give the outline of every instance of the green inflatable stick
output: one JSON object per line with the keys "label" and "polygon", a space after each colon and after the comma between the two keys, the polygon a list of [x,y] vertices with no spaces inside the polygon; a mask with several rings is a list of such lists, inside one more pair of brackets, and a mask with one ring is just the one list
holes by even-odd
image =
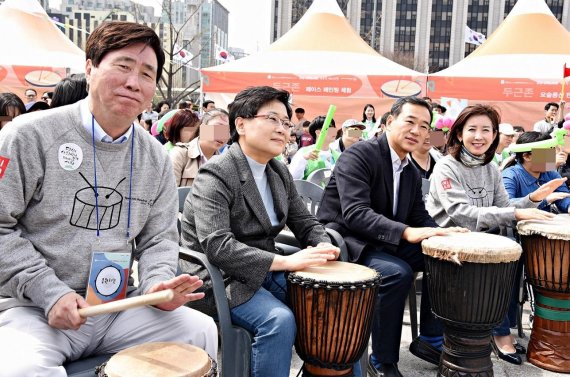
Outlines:
{"label": "green inflatable stick", "polygon": [[317,140],[315,145],[315,149],[317,152],[321,151],[329,127],[333,118],[334,114],[336,110],[336,106],[331,104],[329,107],[324,123],[319,136]]}
{"label": "green inflatable stick", "polygon": [[161,118],[158,122],[157,125],[157,131],[158,133],[162,132],[165,123],[173,117],[178,111],[177,109],[170,111],[163,116]]}
{"label": "green inflatable stick", "polygon": [[557,129],[553,132],[554,138],[546,140],[541,141],[522,144],[517,144],[509,146],[508,151],[514,153],[525,152],[529,152],[533,149],[546,149],[553,148],[559,145],[564,145],[564,137],[568,132],[568,130],[562,129]]}

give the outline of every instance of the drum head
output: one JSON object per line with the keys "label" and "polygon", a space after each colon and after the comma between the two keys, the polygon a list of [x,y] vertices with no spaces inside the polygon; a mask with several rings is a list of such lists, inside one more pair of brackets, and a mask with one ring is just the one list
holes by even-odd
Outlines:
{"label": "drum head", "polygon": [[521,236],[539,235],[551,239],[570,240],[570,215],[566,214],[559,214],[552,221],[540,220],[526,220],[520,221],[517,225],[517,230]]}
{"label": "drum head", "polygon": [[351,283],[373,280],[378,277],[378,273],[373,269],[360,265],[352,263],[336,261],[332,261],[320,266],[309,267],[302,270],[291,273],[291,274],[304,279],[311,279],[320,282]]}
{"label": "drum head", "polygon": [[210,370],[211,362],[207,353],[203,350],[197,347],[186,344],[163,342],[148,343],[132,347],[122,351],[116,354],[110,359],[105,368],[105,374],[109,377],[123,377],[127,376],[150,377],[201,377],[206,375]]}
{"label": "drum head", "polygon": [[444,236],[435,236],[422,241],[422,246],[423,254],[439,259],[445,260],[459,264],[463,262],[480,263],[501,263],[517,261],[520,257],[522,250],[521,246],[514,241],[506,237],[491,234],[476,232],[470,232],[468,233],[455,233]]}

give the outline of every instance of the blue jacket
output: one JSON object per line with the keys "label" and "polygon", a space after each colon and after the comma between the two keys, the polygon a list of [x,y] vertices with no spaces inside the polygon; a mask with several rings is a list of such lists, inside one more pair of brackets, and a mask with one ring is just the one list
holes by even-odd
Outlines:
{"label": "blue jacket", "polygon": [[[534,191],[544,184],[554,179],[561,178],[560,174],[555,171],[549,171],[541,173],[538,179],[528,173],[521,164],[517,163],[516,165],[505,169],[502,173],[504,186],[510,198],[518,198],[523,197]],[[561,213],[568,213],[568,209],[570,206],[570,197],[556,201],[555,203]],[[540,210],[550,211],[551,206],[547,204],[546,200],[543,200],[538,207]],[[567,186],[563,184],[554,191],[569,193],[570,191]]]}

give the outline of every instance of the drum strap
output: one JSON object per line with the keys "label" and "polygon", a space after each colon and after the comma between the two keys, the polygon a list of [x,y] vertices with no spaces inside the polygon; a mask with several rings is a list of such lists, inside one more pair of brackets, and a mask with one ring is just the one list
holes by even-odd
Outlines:
{"label": "drum strap", "polygon": [[535,299],[538,304],[545,305],[556,309],[549,309],[538,306],[535,307],[535,315],[542,318],[549,320],[558,321],[570,321],[570,311],[564,309],[570,309],[570,300],[565,300],[555,299],[543,296],[537,293]]}

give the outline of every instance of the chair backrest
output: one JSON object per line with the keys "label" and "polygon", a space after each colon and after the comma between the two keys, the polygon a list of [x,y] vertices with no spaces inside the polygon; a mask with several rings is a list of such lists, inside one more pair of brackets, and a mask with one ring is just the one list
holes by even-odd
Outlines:
{"label": "chair backrest", "polygon": [[422,197],[424,201],[425,202],[429,193],[430,187],[430,183],[429,179],[423,178],[422,179]]}
{"label": "chair backrest", "polygon": [[309,175],[306,180],[310,182],[318,185],[322,187],[325,187],[328,183],[330,179],[332,172],[330,168],[321,168],[323,169],[318,169],[309,174]]}
{"label": "chair backrest", "polygon": [[314,183],[303,180],[295,180],[294,183],[297,191],[300,196],[306,204],[309,211],[312,215],[316,215],[316,213],[320,204],[324,191],[322,187]]}
{"label": "chair backrest", "polygon": [[178,212],[183,212],[185,199],[186,199],[187,195],[191,193],[191,188],[190,186],[186,186],[184,187],[178,187],[178,204],[179,202],[178,208]]}

